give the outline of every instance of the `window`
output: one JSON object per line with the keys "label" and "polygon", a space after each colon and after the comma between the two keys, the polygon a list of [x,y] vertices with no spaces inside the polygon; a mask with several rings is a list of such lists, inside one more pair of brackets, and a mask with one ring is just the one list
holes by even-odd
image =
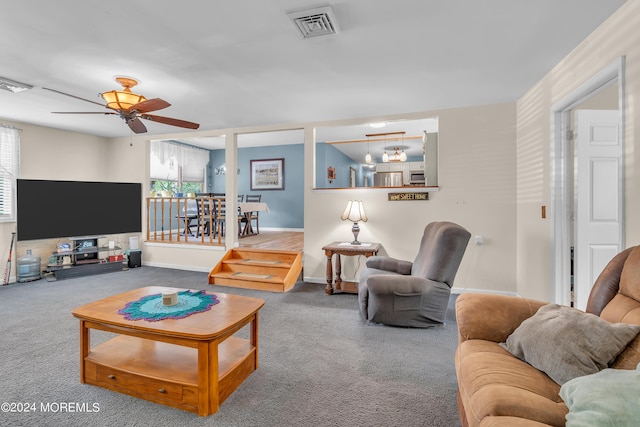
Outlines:
{"label": "window", "polygon": [[194,193],[203,192],[206,173],[205,169],[209,161],[209,151],[204,149],[184,145],[176,142],[160,141],[151,141],[151,161],[150,165],[151,191],[157,192],[161,191],[173,194],[178,193]]}
{"label": "window", "polygon": [[2,125],[0,125],[0,222],[15,221],[16,213],[16,185],[19,172],[19,130],[15,128]]}

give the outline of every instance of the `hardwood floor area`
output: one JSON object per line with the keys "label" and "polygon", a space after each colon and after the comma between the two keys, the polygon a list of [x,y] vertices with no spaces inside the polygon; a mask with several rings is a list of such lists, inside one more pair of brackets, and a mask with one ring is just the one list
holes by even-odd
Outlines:
{"label": "hardwood floor area", "polygon": [[296,251],[302,252],[304,244],[304,232],[286,231],[275,231],[261,230],[259,235],[245,237],[238,239],[240,249],[241,248],[251,248],[277,250]]}
{"label": "hardwood floor area", "polygon": [[[253,248],[275,250],[298,251],[303,252],[303,239],[304,233],[301,231],[279,231],[261,230],[261,234],[238,238],[239,248]],[[218,236],[206,235],[202,235],[198,236],[179,234],[175,232],[170,233],[166,232],[164,234],[156,233],[151,233],[150,238],[146,241],[179,244],[225,245],[225,241],[224,236],[218,240]]]}

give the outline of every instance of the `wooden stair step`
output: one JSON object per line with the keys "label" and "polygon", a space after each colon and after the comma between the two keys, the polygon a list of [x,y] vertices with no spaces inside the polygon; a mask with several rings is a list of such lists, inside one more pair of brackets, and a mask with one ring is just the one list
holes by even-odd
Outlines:
{"label": "wooden stair step", "polygon": [[291,264],[290,262],[285,262],[277,260],[270,260],[248,259],[239,259],[234,258],[226,260],[222,261],[225,265],[229,264],[233,264],[246,266],[247,265],[263,267],[270,267],[277,268],[286,269],[290,268]]}
{"label": "wooden stair step", "polygon": [[266,274],[261,274],[238,272],[220,272],[212,275],[210,277],[221,279],[252,281],[260,282],[281,283],[283,282],[284,278]]}
{"label": "wooden stair step", "polygon": [[261,249],[233,249],[228,251],[220,262],[211,270],[208,280],[209,284],[279,292],[285,292],[293,288],[302,270],[302,256],[301,252],[285,251],[273,251]]}
{"label": "wooden stair step", "polygon": [[222,268],[218,271],[223,272],[230,272],[235,273],[239,272],[259,274],[264,274],[277,276],[282,277],[286,276],[290,268],[281,268],[269,266],[244,265],[223,263]]}

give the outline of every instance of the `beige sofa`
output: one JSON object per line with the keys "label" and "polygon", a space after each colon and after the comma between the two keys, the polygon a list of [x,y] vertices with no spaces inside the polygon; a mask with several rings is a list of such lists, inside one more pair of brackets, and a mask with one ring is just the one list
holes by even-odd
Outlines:
{"label": "beige sofa", "polygon": [[[538,310],[542,307],[561,310],[544,302],[509,296],[470,293],[460,295],[455,303],[459,334],[459,345],[454,358],[458,382],[458,405],[462,426],[564,426],[569,412],[568,401],[579,411],[579,403],[574,403],[573,397],[565,402],[560,395],[561,385],[546,373],[528,363],[513,355],[507,348],[510,340],[541,316]],[[627,324],[640,325],[640,245],[620,253],[608,264],[595,283],[590,295],[586,311],[600,317],[578,313],[583,318],[601,323],[604,327],[634,329]],[[565,383],[563,393],[599,375],[638,372],[635,383],[640,385],[640,335],[631,334],[636,337],[621,345],[618,351],[607,341],[598,339],[597,343],[607,342],[608,349],[616,354],[598,374],[581,376]],[[553,353],[558,348],[564,350],[564,344],[573,345],[578,339],[574,333],[565,333],[565,341],[543,351]],[[625,391],[613,390],[596,390],[614,399]],[[625,403],[640,404],[640,393],[630,394],[632,400]],[[542,343],[536,343],[532,349],[541,348]],[[586,416],[578,413],[571,412],[573,417]],[[581,357],[568,358],[573,363]],[[560,370],[559,376],[571,369]],[[544,336],[534,338],[544,342]],[[576,322],[565,322],[571,327]]]}

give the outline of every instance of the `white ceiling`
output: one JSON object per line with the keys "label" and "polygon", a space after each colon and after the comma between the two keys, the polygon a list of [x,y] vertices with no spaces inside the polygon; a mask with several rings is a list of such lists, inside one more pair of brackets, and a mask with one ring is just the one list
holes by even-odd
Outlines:
{"label": "white ceiling", "polygon": [[[157,114],[200,123],[202,130],[385,116],[463,106],[515,101],[621,5],[624,0],[342,0],[331,3],[340,30],[338,34],[302,39],[288,19],[286,12],[319,5],[312,0],[246,0],[242,1],[168,0],[85,0],[29,1],[14,2],[0,14],[0,76],[35,86],[31,90],[16,94],[0,90],[0,118],[109,137],[130,136],[130,130],[118,116],[92,115],[55,115],[51,111],[102,111],[100,106],[41,89],[46,87],[100,102],[97,93],[119,88],[113,77],[121,74],[141,80],[135,91],[149,98],[161,97],[173,105]],[[145,121],[150,136],[181,132],[180,128]]]}

